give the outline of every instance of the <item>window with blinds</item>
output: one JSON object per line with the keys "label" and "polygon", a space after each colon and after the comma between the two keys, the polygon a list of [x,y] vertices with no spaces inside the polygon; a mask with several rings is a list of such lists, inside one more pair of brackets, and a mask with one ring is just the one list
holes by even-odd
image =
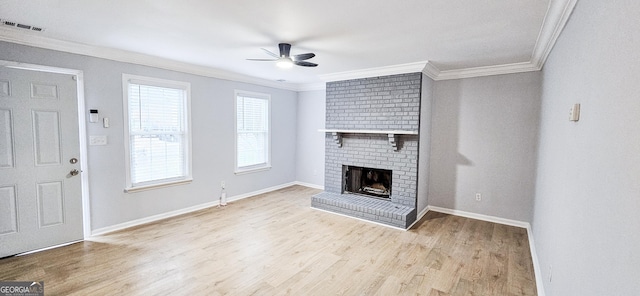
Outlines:
{"label": "window with blinds", "polygon": [[127,176],[128,190],[132,190],[189,181],[191,180],[189,117],[190,84],[123,74],[125,93],[125,113],[127,120],[127,159],[128,169]]}
{"label": "window with blinds", "polygon": [[258,170],[270,168],[270,96],[266,94],[253,93],[236,91],[236,173],[248,172]]}

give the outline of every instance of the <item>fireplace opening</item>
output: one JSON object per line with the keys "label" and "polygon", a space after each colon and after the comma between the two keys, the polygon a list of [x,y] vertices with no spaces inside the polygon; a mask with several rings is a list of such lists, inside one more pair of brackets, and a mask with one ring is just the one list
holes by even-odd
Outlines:
{"label": "fireplace opening", "polygon": [[343,165],[343,174],[344,178],[343,183],[343,193],[350,193],[385,199],[390,199],[391,195],[392,177],[392,171],[388,170],[372,168]]}

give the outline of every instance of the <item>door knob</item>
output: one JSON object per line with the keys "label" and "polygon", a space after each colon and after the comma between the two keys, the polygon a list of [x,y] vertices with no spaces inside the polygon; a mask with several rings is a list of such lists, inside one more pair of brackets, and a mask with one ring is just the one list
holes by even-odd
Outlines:
{"label": "door knob", "polygon": [[70,175],[73,176],[75,176],[79,174],[80,172],[76,169],[74,169],[70,171]]}

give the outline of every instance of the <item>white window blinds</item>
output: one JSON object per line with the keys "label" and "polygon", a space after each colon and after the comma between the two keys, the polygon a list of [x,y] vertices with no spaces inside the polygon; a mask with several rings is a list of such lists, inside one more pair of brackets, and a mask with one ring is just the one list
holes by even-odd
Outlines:
{"label": "white window blinds", "polygon": [[154,82],[145,83],[134,80],[129,80],[127,89],[128,99],[127,106],[128,114],[129,186],[134,188],[139,186],[154,185],[183,180],[190,178],[188,122],[188,89],[174,86],[159,86]]}
{"label": "white window blinds", "polygon": [[237,143],[236,160],[236,171],[243,171],[264,168],[270,166],[269,159],[269,97],[266,95],[256,94],[252,95],[243,93],[236,93],[236,139]]}

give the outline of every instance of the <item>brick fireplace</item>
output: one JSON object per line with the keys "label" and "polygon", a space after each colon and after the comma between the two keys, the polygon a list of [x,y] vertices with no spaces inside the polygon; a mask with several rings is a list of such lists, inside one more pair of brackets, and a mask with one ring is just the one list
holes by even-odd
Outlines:
{"label": "brick fireplace", "polygon": [[[418,170],[419,132],[421,85],[422,73],[411,73],[398,75],[332,82],[326,85],[325,191],[312,197],[312,207],[405,229],[409,227],[416,219]],[[353,180],[355,174],[357,180]]]}

